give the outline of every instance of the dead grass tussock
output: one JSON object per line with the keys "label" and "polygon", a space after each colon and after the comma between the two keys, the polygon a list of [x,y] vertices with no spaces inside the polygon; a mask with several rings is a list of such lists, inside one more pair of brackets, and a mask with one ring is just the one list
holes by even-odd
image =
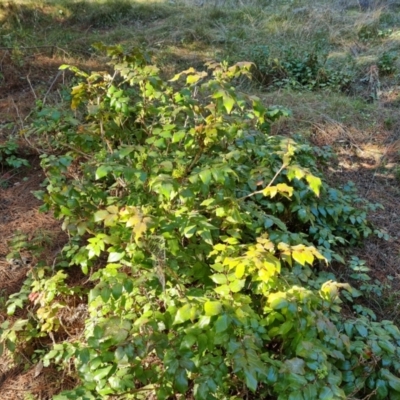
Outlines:
{"label": "dead grass tussock", "polygon": [[[375,104],[368,103],[364,100],[357,97],[353,97],[340,93],[327,91],[325,92],[302,92],[285,89],[268,93],[259,92],[258,93],[267,105],[281,105],[288,108],[292,111],[292,117],[278,122],[274,127],[274,131],[289,132],[294,133],[299,132],[308,136],[318,131],[321,126],[329,126],[331,130],[345,130],[348,134],[361,136],[362,140],[367,140],[379,130],[385,118],[393,114],[389,110],[377,108]],[[323,128],[318,137],[326,135],[331,138],[331,144],[335,137],[341,136],[340,132],[325,132]],[[400,116],[392,116],[394,122],[400,120]]]}

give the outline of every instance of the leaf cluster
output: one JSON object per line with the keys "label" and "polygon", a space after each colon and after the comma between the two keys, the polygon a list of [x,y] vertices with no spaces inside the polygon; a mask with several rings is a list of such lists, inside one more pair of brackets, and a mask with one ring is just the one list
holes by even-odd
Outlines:
{"label": "leaf cluster", "polygon": [[[374,322],[354,311],[354,317],[343,312],[358,293],[326,270],[332,260],[343,261],[338,249],[356,244],[373,232],[366,219],[369,206],[356,196],[351,183],[340,191],[329,186],[317,168],[319,153],[309,144],[270,134],[270,123],[289,114],[284,108],[264,106],[258,97],[239,92],[234,85],[243,74],[250,75],[250,63],[226,64],[209,63],[203,72],[190,68],[165,82],[140,49],[126,53],[119,47],[97,46],[109,55],[114,73],[87,73],[70,66],[80,79],[71,92],[71,110],[61,110],[61,115],[43,112],[29,133],[40,135],[54,152],[42,156],[42,164],[47,176],[45,189],[36,195],[43,200],[43,211],[53,210],[71,239],[63,249],[64,263],[32,272],[25,286],[34,292],[22,298],[9,313],[31,301],[33,317],[13,325],[3,324],[2,337],[11,351],[19,341],[69,332],[61,316],[70,298],[79,298],[87,310],[82,334],[49,346],[41,362],[75,370],[82,385],[55,397],[60,399],[149,398],[168,399],[178,395],[201,400],[233,398],[344,399],[359,393],[382,399],[400,397],[400,380],[394,375],[400,366],[399,354],[400,332],[391,321]],[[68,282],[68,275],[78,265],[87,276],[91,287],[79,287]],[[52,128],[43,130],[41,122],[50,116]],[[21,326],[31,335],[20,335]]]}
{"label": "leaf cluster", "polygon": [[23,166],[29,166],[29,161],[24,158],[18,156],[19,151],[20,151],[18,143],[14,139],[10,139],[5,142],[0,144],[0,164],[1,168],[19,168]]}

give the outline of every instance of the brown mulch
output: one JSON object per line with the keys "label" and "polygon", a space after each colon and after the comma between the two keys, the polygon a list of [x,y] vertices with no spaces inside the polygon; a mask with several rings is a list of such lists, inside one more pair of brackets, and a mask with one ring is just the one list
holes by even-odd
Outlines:
{"label": "brown mulch", "polygon": [[[8,187],[0,187],[0,294],[3,296],[18,292],[29,270],[36,262],[35,256],[26,251],[20,253],[21,257],[28,260],[29,264],[22,263],[15,265],[6,260],[6,256],[11,250],[9,245],[16,233],[24,233],[28,242],[39,234],[47,238],[43,246],[43,257],[49,261],[55,258],[56,254],[60,251],[66,239],[65,233],[61,231],[59,221],[55,220],[52,215],[38,212],[40,201],[33,196],[32,191],[40,189],[40,185],[43,181],[44,175],[40,168],[38,158],[30,156],[31,167],[23,170],[8,181]],[[3,354],[0,358],[0,399],[15,400],[26,399],[27,394],[34,395],[41,399],[51,399],[52,395],[60,390],[60,373],[49,368],[45,368],[39,372],[36,368],[31,368],[25,371],[21,368],[12,368],[12,363],[8,354]],[[26,310],[17,310],[18,317],[26,318]],[[1,324],[7,317],[2,309],[0,316]],[[25,368],[29,367],[29,363],[25,362]],[[67,384],[63,381],[63,387]],[[3,177],[7,174],[3,172]]]}
{"label": "brown mulch", "polygon": [[[1,175],[3,187],[0,187],[0,230],[1,234],[0,247],[0,289],[10,293],[17,290],[26,272],[25,269],[30,265],[22,265],[18,268],[13,268],[5,258],[11,252],[10,244],[17,234],[25,234],[28,246],[33,237],[43,236],[43,257],[51,258],[62,246],[65,241],[65,235],[60,229],[60,222],[55,220],[52,215],[39,212],[40,201],[34,197],[32,192],[38,190],[45,177],[40,167],[38,158],[34,156],[29,156],[30,166],[19,171],[6,171]],[[32,259],[35,255],[26,254],[20,254],[32,263],[38,260]],[[41,246],[39,241],[35,246]]]}
{"label": "brown mulch", "polygon": [[[313,138],[314,143],[321,145],[332,145],[338,156],[338,165],[327,172],[327,177],[331,184],[339,188],[349,181],[354,182],[360,197],[372,203],[378,203],[385,207],[369,213],[369,219],[375,228],[387,233],[390,237],[387,241],[374,236],[366,240],[361,248],[355,249],[353,254],[364,260],[371,271],[370,274],[372,278],[390,286],[388,295],[400,298],[400,182],[394,171],[400,164],[400,127],[399,122],[390,131],[378,126],[373,128],[368,132],[362,132],[344,126],[334,121],[328,121],[327,123],[316,126]],[[381,309],[377,308],[377,312],[385,319],[391,319],[398,315],[398,310]],[[386,299],[381,299],[382,304]]]}
{"label": "brown mulch", "polygon": [[[73,380],[67,377],[67,371],[58,371],[52,367],[44,368],[41,364],[37,364],[35,367],[31,367],[24,371],[23,369],[13,369],[2,376],[0,382],[0,399],[9,400],[27,400],[27,395],[36,396],[34,397],[28,397],[43,400],[51,400],[55,394],[59,393],[61,389],[71,389],[77,384]],[[62,388],[60,386],[60,382],[63,382]]]}

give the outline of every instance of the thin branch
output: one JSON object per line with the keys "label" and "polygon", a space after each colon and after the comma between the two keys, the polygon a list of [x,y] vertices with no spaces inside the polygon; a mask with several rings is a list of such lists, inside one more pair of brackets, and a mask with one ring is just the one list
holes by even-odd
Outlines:
{"label": "thin branch", "polygon": [[13,104],[15,109],[16,109],[17,115],[20,121],[22,129],[24,127],[24,123],[21,116],[19,112],[19,110],[13,98],[11,98],[11,100]]}
{"label": "thin branch", "polygon": [[91,158],[91,157],[87,155],[87,154],[76,148],[66,143],[62,143],[62,145],[70,149],[86,158],[88,160],[92,159]]}
{"label": "thin branch", "polygon": [[186,170],[185,174],[188,175],[191,171],[200,158],[203,152],[202,148],[201,151],[200,151],[197,153],[196,154],[189,166],[186,169]]}
{"label": "thin branch", "polygon": [[21,173],[23,171],[17,171],[17,172],[10,176],[8,176],[6,175],[10,172],[8,172],[5,174],[1,176],[0,177],[0,182],[2,183],[7,181],[11,179]]}
{"label": "thin branch", "polygon": [[260,190],[249,194],[238,199],[238,201],[240,201],[253,196],[257,194],[259,194],[263,193],[264,190],[272,185],[278,176],[283,170],[283,169],[287,167],[288,166],[284,163],[283,163],[279,170],[276,173],[272,179],[266,187]]}
{"label": "thin branch", "polygon": [[59,70],[56,75],[54,79],[48,89],[43,99],[43,105],[45,105],[46,99],[49,93],[53,87],[59,77],[63,72],[64,71]]}
{"label": "thin branch", "polygon": [[35,92],[31,82],[29,78],[29,73],[26,77],[26,78],[28,82],[32,92],[34,96],[35,100],[37,100],[37,96]]}

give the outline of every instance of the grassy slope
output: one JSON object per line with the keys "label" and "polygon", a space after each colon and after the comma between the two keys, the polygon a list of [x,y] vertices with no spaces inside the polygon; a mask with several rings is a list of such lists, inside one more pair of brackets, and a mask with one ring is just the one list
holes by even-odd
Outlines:
{"label": "grassy slope", "polygon": [[[196,6],[196,1],[133,1],[125,0],[103,1],[80,1],[60,0],[38,1],[18,1],[0,4],[0,47],[15,47],[16,56],[20,47],[56,45],[58,55],[72,62],[93,57],[92,43],[101,40],[110,44],[121,43],[127,46],[141,44],[154,51],[156,61],[167,74],[189,66],[200,66],[207,58],[232,61],[255,58],[259,60],[252,50],[260,46],[268,46],[270,58],[282,60],[286,51],[292,49],[298,57],[317,48],[328,55],[327,66],[332,69],[349,71],[354,82],[351,87],[352,97],[344,95],[307,95],[292,93],[288,95],[292,108],[299,104],[295,99],[298,94],[302,99],[301,108],[305,108],[304,101],[314,108],[331,111],[333,119],[349,117],[363,129],[371,122],[361,114],[378,115],[375,106],[368,106],[360,97],[368,98],[368,85],[359,81],[367,76],[370,66],[376,64],[385,52],[397,52],[400,47],[398,27],[400,18],[392,8],[377,7],[369,12],[362,12],[356,4],[343,7],[340,1],[323,1],[313,2],[305,0],[293,1],[243,0],[220,1],[206,0],[203,7]],[[383,89],[392,89],[398,84],[398,76],[392,76],[381,81]],[[225,3],[215,7],[213,3]],[[19,56],[24,57],[23,50]]]}
{"label": "grassy slope", "polygon": [[[297,0],[292,1],[244,0],[217,1],[205,0],[203,6],[199,6],[200,1],[166,1],[90,0],[84,1],[64,0],[14,1],[0,4],[0,47],[10,48],[9,53],[17,71],[27,61],[27,55],[40,51],[25,48],[40,46],[55,46],[53,58],[31,65],[45,75],[50,63],[53,67],[65,62],[82,64],[90,68],[102,68],[104,59],[92,51],[90,44],[100,40],[111,44],[120,43],[126,46],[143,45],[153,51],[155,61],[167,76],[190,66],[200,67],[208,59],[235,61],[246,59],[255,61],[253,49],[259,46],[268,46],[270,59],[281,59],[291,46],[299,57],[318,46],[328,53],[327,65],[333,70],[349,69],[353,80],[347,93],[330,90],[308,91],[263,86],[258,83],[244,83],[246,90],[255,92],[264,98],[267,104],[280,104],[293,110],[293,117],[276,125],[273,129],[290,134],[296,132],[308,135],[317,143],[334,145],[344,160],[353,157],[360,150],[366,154],[365,159],[377,157],[380,161],[366,179],[374,180],[380,173],[395,195],[400,193],[399,143],[400,116],[397,112],[399,76],[395,73],[380,77],[380,101],[371,102],[368,82],[371,66],[376,65],[387,52],[400,52],[400,15],[394,5],[390,8],[379,4],[370,11],[362,12],[356,2],[330,1]],[[390,302],[379,304],[385,314],[395,316],[397,300],[391,296]],[[45,94],[49,86],[49,81],[33,82],[35,93],[39,98]],[[394,254],[392,264],[398,262],[396,245],[386,248]],[[393,60],[393,67],[400,69],[400,60]],[[363,168],[361,162],[352,164],[352,168]],[[333,174],[331,178],[339,181],[343,178]],[[400,225],[394,221],[393,232]],[[345,173],[346,166],[343,162],[340,166]],[[0,68],[0,85],[8,83],[1,80]],[[390,269],[382,275],[393,273]],[[379,195],[372,200],[380,200]]]}

